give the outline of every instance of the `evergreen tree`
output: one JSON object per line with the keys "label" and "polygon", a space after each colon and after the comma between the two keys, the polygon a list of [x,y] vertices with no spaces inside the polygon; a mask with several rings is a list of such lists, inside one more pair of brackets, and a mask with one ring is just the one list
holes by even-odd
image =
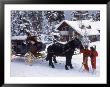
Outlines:
{"label": "evergreen tree", "polygon": [[90,11],[82,11],[84,10],[80,11],[81,10],[77,11],[73,11],[72,15],[74,16],[72,17],[77,19],[75,20],[84,20],[88,19],[89,13],[88,12]]}
{"label": "evergreen tree", "polygon": [[45,28],[45,32],[48,36],[48,38],[47,36],[48,40],[52,40],[50,39],[54,40],[54,38],[52,34],[52,32],[55,32],[55,25],[59,23],[60,22],[65,19],[64,16],[64,11],[45,11],[43,12],[44,14],[44,20],[45,18],[44,23],[44,28],[45,26],[44,30]]}
{"label": "evergreen tree", "polygon": [[46,18],[48,21],[50,28],[51,26],[51,31],[55,30],[54,29],[54,25],[58,24],[60,22],[65,19],[64,16],[64,11],[46,11],[44,12],[46,17]]}
{"label": "evergreen tree", "polygon": [[96,21],[100,21],[100,11],[97,11],[96,16]]}
{"label": "evergreen tree", "polygon": [[41,33],[40,32],[42,29],[42,20],[43,22],[42,15],[42,11],[23,11],[15,10],[17,11],[14,10],[12,11],[11,12],[11,28],[12,36],[17,35],[24,35],[25,34],[25,30],[29,30],[31,32],[35,34],[37,33]]}
{"label": "evergreen tree", "polygon": [[95,12],[91,14],[93,22],[94,21],[100,21],[100,11],[95,11]]}

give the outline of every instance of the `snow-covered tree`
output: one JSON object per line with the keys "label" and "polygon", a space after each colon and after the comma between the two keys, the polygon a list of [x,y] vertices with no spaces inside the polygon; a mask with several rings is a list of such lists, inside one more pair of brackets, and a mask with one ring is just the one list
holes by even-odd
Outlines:
{"label": "snow-covered tree", "polygon": [[11,11],[11,26],[12,36],[15,35],[24,35],[25,31],[25,30],[29,30],[31,32],[35,34],[36,32],[39,33],[40,31],[41,29],[42,31],[42,11],[24,11],[15,10]]}
{"label": "snow-covered tree", "polygon": [[83,20],[87,19],[89,14],[88,11],[83,10],[79,11],[81,10],[77,11],[72,11],[74,12],[70,15],[73,15],[73,18],[76,18],[76,20]]}
{"label": "snow-covered tree", "polygon": [[44,11],[43,14],[44,18],[43,16],[44,20],[44,25],[45,29],[44,27],[45,31],[45,32],[48,36],[48,40],[53,39],[54,41],[54,38],[52,34],[52,32],[55,32],[55,25],[62,21],[63,19],[64,21],[64,11]]}
{"label": "snow-covered tree", "polygon": [[100,11],[98,11],[96,15],[96,20],[99,21],[100,21]]}
{"label": "snow-covered tree", "polygon": [[50,28],[51,26],[51,30],[52,32],[54,28],[54,24],[55,25],[62,21],[63,19],[64,21],[64,11],[46,11],[44,12],[46,17],[46,18],[48,21]]}
{"label": "snow-covered tree", "polygon": [[95,12],[91,14],[93,22],[94,21],[100,21],[100,11],[95,11]]}

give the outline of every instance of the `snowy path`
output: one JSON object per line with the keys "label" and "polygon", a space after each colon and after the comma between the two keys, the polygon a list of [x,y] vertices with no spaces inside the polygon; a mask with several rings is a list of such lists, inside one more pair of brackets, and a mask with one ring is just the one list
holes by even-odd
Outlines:
{"label": "snowy path", "polygon": [[[42,59],[37,60],[32,66],[27,65],[24,61],[24,60],[20,58],[15,60],[12,62],[11,63],[11,76],[14,77],[12,76],[17,77],[50,77],[48,76],[52,77],[50,76],[55,77],[61,77],[59,76],[64,77],[75,76],[79,77],[83,76],[82,77],[88,76],[86,77],[91,76],[89,77],[93,76],[92,77],[96,76],[94,77],[100,76],[100,58],[97,57],[97,73],[95,74],[90,73],[92,72],[79,71],[82,65],[82,54],[78,55],[74,55],[72,59],[72,63],[74,68],[69,70],[65,70],[64,65],[65,67],[65,58],[63,57],[57,57],[57,59],[58,63],[54,65],[56,66],[55,67],[54,69],[48,66],[48,62],[44,60],[42,62]],[[89,59],[89,64],[90,70],[91,68],[90,57]],[[98,51],[99,51],[99,47],[97,46]]]}

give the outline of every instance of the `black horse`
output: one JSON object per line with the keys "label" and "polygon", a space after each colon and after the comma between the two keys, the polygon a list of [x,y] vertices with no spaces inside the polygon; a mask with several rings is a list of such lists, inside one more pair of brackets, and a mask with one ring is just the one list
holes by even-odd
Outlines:
{"label": "black horse", "polygon": [[52,66],[50,67],[55,68],[54,64],[53,64],[52,60],[56,63],[57,62],[55,58],[57,56],[65,56],[66,58],[66,62],[65,69],[68,70],[68,65],[72,70],[73,67],[71,61],[73,55],[76,55],[74,54],[75,48],[82,49],[83,49],[83,46],[81,42],[78,38],[74,38],[76,39],[70,41],[66,44],[57,43],[50,45],[47,49],[47,55],[46,60],[49,61],[49,66]]}

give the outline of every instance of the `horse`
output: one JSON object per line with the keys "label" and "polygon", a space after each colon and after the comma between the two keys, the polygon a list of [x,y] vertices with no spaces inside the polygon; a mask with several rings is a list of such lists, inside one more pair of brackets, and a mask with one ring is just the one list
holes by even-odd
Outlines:
{"label": "horse", "polygon": [[53,60],[56,64],[57,62],[55,58],[57,56],[62,56],[66,57],[66,62],[65,69],[68,70],[69,70],[68,65],[72,70],[73,67],[71,61],[73,55],[75,55],[74,52],[76,48],[81,49],[83,49],[83,46],[81,42],[78,38],[74,38],[76,39],[72,40],[65,44],[57,43],[53,44],[49,46],[48,45],[47,51],[47,55],[46,60],[49,61],[49,66],[52,66],[50,67],[55,68],[54,63],[53,65]]}

